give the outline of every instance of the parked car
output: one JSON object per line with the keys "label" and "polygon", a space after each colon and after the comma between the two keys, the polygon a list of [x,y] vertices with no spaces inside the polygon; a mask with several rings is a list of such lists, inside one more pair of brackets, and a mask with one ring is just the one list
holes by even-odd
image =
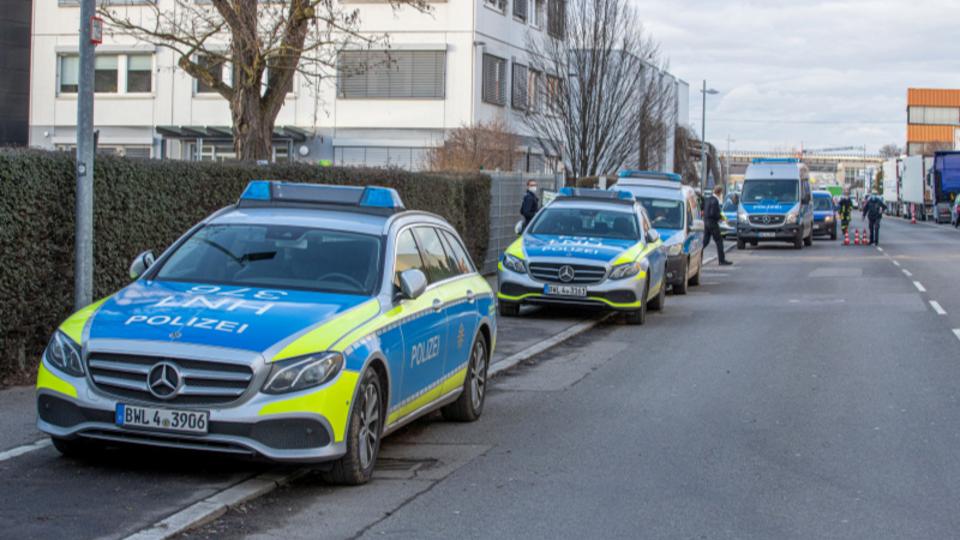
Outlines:
{"label": "parked car", "polygon": [[838,236],[838,217],[836,208],[831,193],[827,191],[812,191],[814,216],[813,234],[816,236],[829,236],[831,240],[836,240]]}

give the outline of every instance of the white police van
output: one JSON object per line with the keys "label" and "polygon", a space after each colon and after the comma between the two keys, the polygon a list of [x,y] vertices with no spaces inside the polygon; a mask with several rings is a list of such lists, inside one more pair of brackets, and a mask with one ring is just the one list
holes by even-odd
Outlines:
{"label": "white police van", "polygon": [[746,172],[740,197],[737,219],[737,247],[744,250],[748,243],[755,247],[761,242],[791,242],[796,249],[812,245],[814,218],[809,172],[806,166],[797,159],[762,159],[754,159]]}

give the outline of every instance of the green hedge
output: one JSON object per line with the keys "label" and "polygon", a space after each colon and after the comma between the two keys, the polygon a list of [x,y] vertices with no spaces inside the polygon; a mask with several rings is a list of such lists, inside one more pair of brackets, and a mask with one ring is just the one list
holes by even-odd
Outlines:
{"label": "green hedge", "polygon": [[[475,261],[483,262],[489,235],[490,179],[484,175],[446,175],[382,169],[325,168],[305,164],[255,165],[136,160],[98,155],[95,170],[95,298],[105,296],[127,284],[128,264],[137,253],[149,248],[161,252],[192,225],[219,208],[235,202],[247,182],[253,178],[360,185],[374,184],[397,188],[407,207],[441,214],[460,231]],[[0,149],[0,382],[14,382],[30,378],[52,329],[72,311],[75,184],[73,154],[17,149]]]}

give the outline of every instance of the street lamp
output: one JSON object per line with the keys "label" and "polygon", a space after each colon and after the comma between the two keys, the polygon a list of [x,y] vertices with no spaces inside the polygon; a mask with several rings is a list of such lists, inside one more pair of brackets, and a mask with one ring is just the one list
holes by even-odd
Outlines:
{"label": "street lamp", "polygon": [[705,201],[706,195],[705,191],[707,176],[706,147],[706,139],[705,135],[706,123],[706,101],[707,95],[715,95],[719,93],[716,89],[708,89],[706,80],[703,80],[703,84],[701,92],[703,97],[702,100],[703,105],[702,112],[701,148],[701,196]]}

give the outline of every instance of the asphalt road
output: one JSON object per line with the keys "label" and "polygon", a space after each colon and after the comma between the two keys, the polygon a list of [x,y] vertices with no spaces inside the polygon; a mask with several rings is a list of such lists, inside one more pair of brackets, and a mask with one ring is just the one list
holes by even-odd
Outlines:
{"label": "asphalt road", "polygon": [[[399,477],[381,477],[362,489],[334,490],[309,477],[246,506],[189,535],[193,538],[312,538],[316,537],[469,538],[952,538],[960,535],[960,459],[960,361],[954,327],[960,328],[960,296],[953,293],[945,250],[960,248],[960,233],[888,220],[884,225],[884,251],[823,241],[804,251],[769,246],[735,253],[733,268],[709,267],[700,289],[686,297],[668,297],[666,311],[640,328],[611,324],[575,339],[501,379],[492,392],[484,417],[474,425],[447,424],[435,418],[420,422],[387,443],[385,450],[409,452],[413,470]],[[903,257],[928,284],[923,294],[893,261]],[[935,292],[947,310],[956,309],[958,318],[938,314],[927,302]],[[427,477],[437,465],[445,471]]]}
{"label": "asphalt road", "polygon": [[[651,315],[643,328],[607,323],[518,367],[494,381],[483,418],[474,424],[451,424],[433,416],[413,424],[386,441],[374,482],[358,488],[333,488],[311,474],[236,509],[185,538],[952,538],[960,536],[960,354],[960,290],[951,279],[960,260],[960,231],[888,218],[881,233],[883,251],[819,240],[812,248],[763,247],[733,253],[734,267],[707,266],[701,285],[685,297],[668,296],[665,313]],[[47,448],[0,462],[0,537],[119,537],[261,470],[248,464],[168,454],[113,454],[95,464],[65,460]],[[569,324],[555,314],[529,313],[509,323],[511,339],[546,335]]]}

